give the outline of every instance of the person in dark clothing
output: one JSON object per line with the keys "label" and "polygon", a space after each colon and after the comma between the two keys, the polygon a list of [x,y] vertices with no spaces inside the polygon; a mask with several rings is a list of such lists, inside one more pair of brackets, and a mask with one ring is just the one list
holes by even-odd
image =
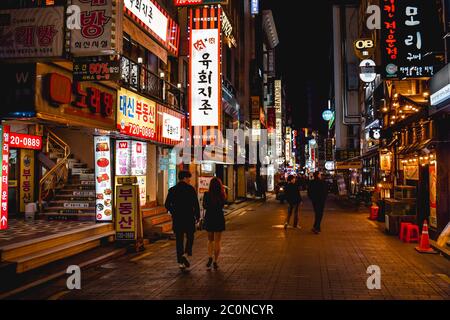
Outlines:
{"label": "person in dark clothing", "polygon": [[288,213],[284,228],[287,229],[289,223],[293,212],[294,212],[294,221],[293,228],[301,228],[298,225],[299,206],[302,202],[299,186],[294,176],[293,175],[289,175],[287,180],[288,184],[286,186],[285,194],[285,198],[288,203]]}
{"label": "person in dark clothing", "polygon": [[320,227],[323,216],[323,213],[328,192],[327,184],[321,177],[321,172],[314,172],[314,180],[310,181],[308,188],[308,196],[312,202],[315,214],[315,220],[314,225],[312,231],[317,234],[321,232],[321,227]]}
{"label": "person in dark clothing", "polygon": [[[195,231],[197,222],[200,218],[200,209],[196,191],[190,183],[191,173],[187,171],[180,171],[178,175],[179,181],[177,185],[169,189],[168,195],[165,202],[165,206],[172,216],[173,224],[173,228],[176,238],[177,259],[180,269],[190,268],[190,264],[186,256],[191,257]],[[184,237],[186,234],[186,244],[184,244]]]}
{"label": "person in dark clothing", "polygon": [[213,178],[210,183],[209,191],[204,194],[203,202],[203,206],[206,211],[205,214],[205,229],[208,233],[208,261],[206,266],[209,270],[213,266],[215,270],[219,267],[217,263],[221,249],[221,239],[222,233],[225,229],[224,207],[226,198],[223,186],[221,180],[217,178]]}

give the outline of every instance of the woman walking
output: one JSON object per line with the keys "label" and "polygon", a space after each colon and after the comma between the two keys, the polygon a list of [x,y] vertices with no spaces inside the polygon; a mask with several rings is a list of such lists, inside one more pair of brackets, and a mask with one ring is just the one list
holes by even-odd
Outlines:
{"label": "woman walking", "polygon": [[215,269],[219,268],[217,263],[221,248],[221,237],[222,233],[225,229],[225,223],[224,212],[223,210],[226,198],[223,186],[221,180],[215,177],[210,181],[209,191],[205,193],[203,200],[203,206],[206,211],[204,221],[205,225],[205,229],[208,233],[208,254],[209,258],[207,264],[207,268],[210,269],[212,265]]}

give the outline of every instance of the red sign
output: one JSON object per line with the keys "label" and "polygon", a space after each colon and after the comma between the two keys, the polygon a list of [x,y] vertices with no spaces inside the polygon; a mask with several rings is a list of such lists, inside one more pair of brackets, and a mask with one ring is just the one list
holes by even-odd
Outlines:
{"label": "red sign", "polygon": [[6,230],[8,227],[8,185],[9,163],[9,135],[10,130],[9,126],[5,125],[2,131],[2,163],[1,186],[1,199],[0,222],[0,230]]}
{"label": "red sign", "polygon": [[41,150],[42,148],[42,138],[41,136],[37,136],[25,134],[21,134],[12,132],[10,134],[10,147],[16,149],[28,149]]}
{"label": "red sign", "polygon": [[228,4],[228,0],[174,0],[174,5],[177,6],[190,6],[203,5],[222,4]]}

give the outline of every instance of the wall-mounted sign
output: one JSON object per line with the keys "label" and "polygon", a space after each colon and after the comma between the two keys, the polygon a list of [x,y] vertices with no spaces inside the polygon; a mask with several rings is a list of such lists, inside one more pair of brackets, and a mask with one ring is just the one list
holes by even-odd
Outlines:
{"label": "wall-mounted sign", "polygon": [[381,128],[377,127],[379,128],[371,128],[369,132],[369,135],[371,139],[378,140],[381,138]]}
{"label": "wall-mounted sign", "polygon": [[372,39],[366,38],[361,38],[363,39],[358,39],[354,41],[354,50],[356,55],[359,59],[364,60],[369,58],[374,54],[375,48],[374,42]]}
{"label": "wall-mounted sign", "polygon": [[333,161],[333,139],[329,138],[327,138],[325,142],[325,160],[328,161]]}
{"label": "wall-mounted sign", "polygon": [[274,106],[277,114],[282,112],[282,89],[281,80],[275,80],[274,83]]}
{"label": "wall-mounted sign", "polygon": [[162,134],[163,138],[165,138],[178,141],[181,140],[181,119],[166,113],[162,114],[163,119],[163,123]]}
{"label": "wall-mounted sign", "polygon": [[430,225],[433,229],[438,227],[437,220],[437,169],[436,162],[434,162],[429,165],[429,182],[430,190],[429,194],[430,208],[430,218],[429,216]]}
{"label": "wall-mounted sign", "polygon": [[208,192],[210,183],[213,177],[199,177],[198,182],[198,193],[203,193]]}
{"label": "wall-mounted sign", "polygon": [[290,127],[286,127],[285,146],[285,159],[287,163],[290,163],[291,157],[291,150],[292,134],[292,130]]}
{"label": "wall-mounted sign", "polygon": [[276,156],[281,158],[283,150],[282,137],[282,120],[280,115],[277,115],[276,118],[276,130],[275,128],[276,136]]}
{"label": "wall-mounted sign", "polygon": [[48,57],[60,57],[63,55],[64,35],[64,7],[48,7],[46,8],[34,8],[7,10],[0,10],[0,58],[25,58]]}
{"label": "wall-mounted sign", "polygon": [[178,25],[158,3],[154,0],[124,0],[125,8],[125,13],[130,16],[142,27],[148,31],[174,55],[178,55],[179,40],[180,34],[180,30]]}
{"label": "wall-mounted sign", "polygon": [[[122,28],[123,4],[122,0],[72,0],[70,8],[80,8],[73,11],[71,16],[68,17],[67,24],[70,28],[70,49],[72,54],[78,56],[85,56],[89,55],[93,56],[104,55],[108,55],[116,53],[121,53],[122,47]],[[76,25],[78,21],[79,26]]]}
{"label": "wall-mounted sign", "polygon": [[145,176],[147,173],[147,143],[138,141],[128,140],[116,140],[116,176]]}
{"label": "wall-mounted sign", "polygon": [[65,124],[69,123],[73,125],[85,126],[108,130],[113,130],[115,127],[115,118],[114,109],[116,105],[117,98],[115,89],[92,82],[78,82],[72,83],[72,72],[55,65],[49,65],[37,63],[36,100],[36,111],[40,117]]}
{"label": "wall-mounted sign", "polygon": [[36,73],[36,63],[19,64],[15,63],[13,64],[2,64],[0,67],[2,71],[2,106],[0,109],[0,117],[28,118],[35,117],[35,95]]}
{"label": "wall-mounted sign", "polygon": [[176,168],[177,162],[177,154],[176,150],[172,149],[169,153],[169,157],[168,174],[168,186],[169,190],[172,187],[176,185],[177,181],[177,166]]}
{"label": "wall-mounted sign", "polygon": [[260,111],[260,97],[258,96],[252,96],[251,99],[251,107],[252,119],[258,119]]}
{"label": "wall-mounted sign", "polygon": [[392,158],[390,154],[383,154],[381,155],[380,156],[380,169],[383,171],[391,171]]}
{"label": "wall-mounted sign", "polygon": [[1,144],[2,161],[0,189],[1,193],[1,198],[0,221],[0,230],[6,230],[8,227],[8,185],[9,163],[9,137],[10,127],[6,125],[2,127],[0,124]]}
{"label": "wall-mounted sign", "polygon": [[174,5],[177,6],[189,6],[206,5],[219,4],[223,5],[227,5],[228,4],[228,0],[174,0]]}
{"label": "wall-mounted sign", "polygon": [[97,56],[93,57],[80,57],[74,58],[73,65],[73,81],[116,81],[120,80],[120,61],[119,56]]}
{"label": "wall-mounted sign", "polygon": [[251,0],[250,5],[251,3],[251,9],[250,11],[252,15],[256,15],[259,14],[259,0]]}
{"label": "wall-mounted sign", "polygon": [[436,58],[436,53],[443,51],[441,36],[442,32],[439,22],[436,1],[408,0],[390,0],[389,3],[384,3],[381,13],[381,40],[382,62],[383,67],[382,76],[389,79],[394,79],[432,77],[440,63]]}
{"label": "wall-mounted sign", "polygon": [[419,166],[417,165],[404,165],[403,168],[404,176],[406,180],[414,180],[418,181],[419,179]]}
{"label": "wall-mounted sign", "polygon": [[323,120],[328,121],[330,121],[332,119],[333,115],[333,111],[331,110],[325,110],[324,112],[323,110],[322,116]]}
{"label": "wall-mounted sign", "polygon": [[96,181],[95,179],[96,189],[96,221],[101,222],[109,222],[113,220],[112,186],[111,146],[110,138],[106,136],[94,136],[95,160],[95,173]]}
{"label": "wall-mounted sign", "polygon": [[275,109],[274,107],[270,107],[268,108],[267,109],[267,125],[268,131],[269,133],[273,133],[275,131],[276,125],[276,116]]}
{"label": "wall-mounted sign", "polygon": [[10,135],[10,148],[19,149],[28,149],[41,150],[42,148],[42,137],[40,136],[30,135],[26,134],[22,134],[11,132]]}
{"label": "wall-mounted sign", "polygon": [[441,108],[446,106],[450,99],[450,65],[448,64],[442,68],[439,72],[434,75],[430,82],[430,98],[431,106],[436,107],[429,111],[434,112]]}
{"label": "wall-mounted sign", "polygon": [[326,161],[325,164],[325,169],[329,171],[333,171],[335,169],[335,165],[334,161]]}
{"label": "wall-mounted sign", "polygon": [[224,35],[225,39],[231,49],[232,46],[236,47],[237,46],[237,42],[233,34],[233,27],[224,10],[222,10],[222,31]]}
{"label": "wall-mounted sign", "polygon": [[[190,113],[191,125],[195,127],[204,126],[219,126],[219,122],[221,109],[221,77],[220,73],[221,67],[220,51],[221,49],[220,24],[221,8],[212,8],[209,10],[199,10],[201,9],[190,10],[190,28],[191,32],[190,39]],[[206,12],[206,16],[202,15]],[[208,20],[208,23],[203,22]]]}
{"label": "wall-mounted sign", "polygon": [[375,62],[373,60],[367,59],[360,62],[360,78],[362,81],[367,83],[371,82],[375,80],[377,75],[375,70],[376,66]]}
{"label": "wall-mounted sign", "polygon": [[156,140],[156,103],[131,91],[121,88],[118,93],[118,101],[119,103],[117,113],[117,128],[122,133],[128,135],[152,140]]}
{"label": "wall-mounted sign", "polygon": [[[34,202],[34,191],[35,183],[34,185],[35,177],[35,154],[34,150],[27,149],[23,149],[19,151],[20,157],[20,175],[18,180],[20,181],[20,193],[19,197],[20,203],[20,212],[25,212],[25,206],[29,203]],[[14,186],[17,186],[17,182],[16,180]]]}

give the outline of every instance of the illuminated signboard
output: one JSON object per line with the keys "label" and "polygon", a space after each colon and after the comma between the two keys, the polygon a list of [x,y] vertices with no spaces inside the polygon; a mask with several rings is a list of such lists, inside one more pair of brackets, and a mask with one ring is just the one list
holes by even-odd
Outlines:
{"label": "illuminated signboard", "polygon": [[383,62],[382,75],[384,78],[393,79],[416,78],[433,76],[439,66],[439,62],[435,58],[435,52],[443,51],[440,37],[441,33],[438,16],[438,12],[435,1],[409,0],[390,0],[388,4],[385,0],[381,15],[382,19],[381,38],[382,62]]}
{"label": "illuminated signboard", "polygon": [[221,83],[220,66],[221,62],[220,57],[221,42],[220,31],[220,23],[221,8],[207,10],[207,16],[203,16],[204,10],[191,10],[190,61],[190,113],[191,125],[195,127],[204,126],[219,126],[219,115],[221,111]]}
{"label": "illuminated signboard", "polygon": [[281,113],[282,111],[282,101],[281,84],[281,80],[275,80],[274,84],[275,90],[275,107],[276,113]]}
{"label": "illuminated signboard", "polygon": [[110,138],[106,136],[94,136],[95,158],[96,196],[96,221],[104,222],[107,221],[112,221],[113,217],[112,204],[112,185],[111,178],[112,180],[111,169],[111,147]]}
{"label": "illuminated signboard", "polygon": [[165,113],[162,114],[163,118],[163,123],[162,134],[163,138],[171,139],[177,141],[181,140],[181,118],[175,117],[169,114]]}
{"label": "illuminated signboard", "polygon": [[223,1],[217,0],[174,0],[174,5],[177,6],[190,6],[205,5],[220,4],[224,5],[228,4],[228,0],[221,0]]}
{"label": "illuminated signboard", "polygon": [[156,140],[156,103],[131,91],[121,88],[118,94],[119,105],[117,115],[117,128],[122,133],[131,136],[153,140]]}
{"label": "illuminated signboard", "polygon": [[255,15],[259,14],[259,0],[251,0],[251,14],[254,15]]}
{"label": "illuminated signboard", "polygon": [[1,199],[0,222],[0,230],[6,230],[8,227],[8,185],[9,163],[9,134],[10,130],[9,126],[0,126],[1,142],[1,151],[2,157],[1,180],[0,184],[1,188]]}
{"label": "illuminated signboard", "polygon": [[10,135],[10,148],[21,149],[28,149],[41,150],[42,148],[42,137],[40,136],[36,136],[32,135],[15,133],[11,132]]}

